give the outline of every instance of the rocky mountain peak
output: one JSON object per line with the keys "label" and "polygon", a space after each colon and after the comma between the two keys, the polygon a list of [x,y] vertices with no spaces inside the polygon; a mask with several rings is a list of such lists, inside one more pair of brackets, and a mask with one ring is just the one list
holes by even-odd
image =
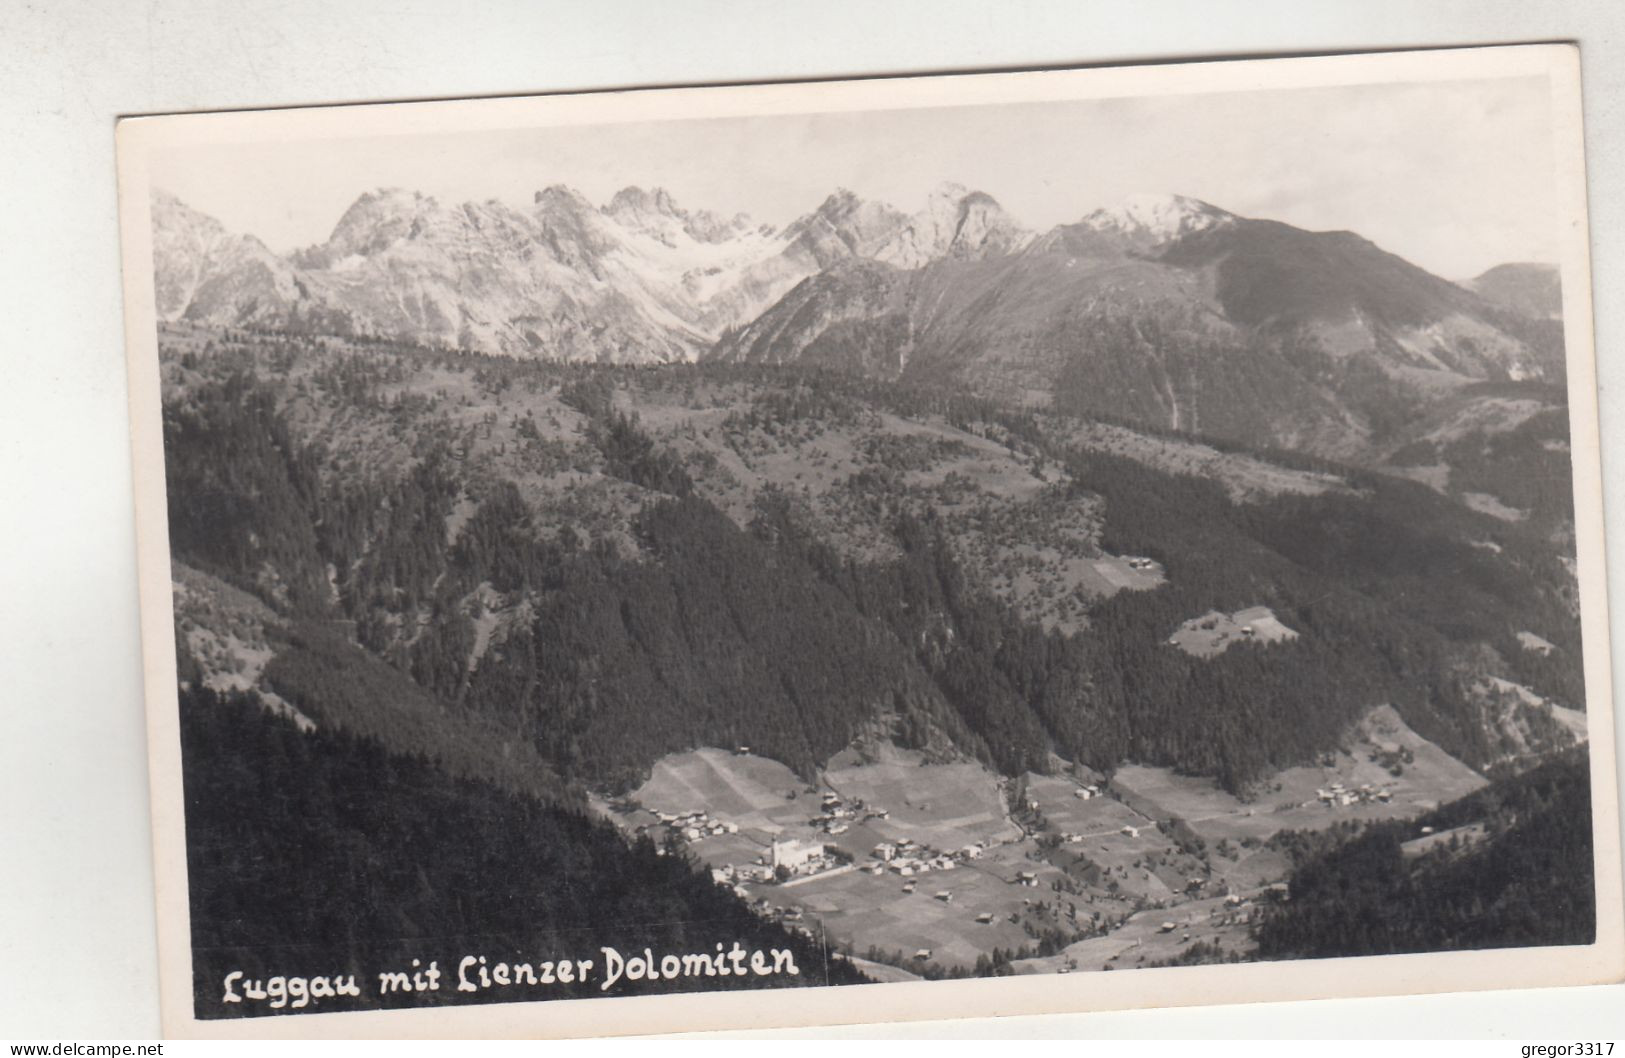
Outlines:
{"label": "rocky mountain peak", "polygon": [[546,215],[573,215],[598,214],[598,209],[582,193],[573,188],[563,184],[552,184],[534,193],[533,202],[536,212]]}
{"label": "rocky mountain peak", "polygon": [[706,210],[690,210],[680,207],[666,189],[659,187],[646,190],[635,185],[626,187],[617,192],[601,211],[624,228],[651,236],[668,245],[676,245],[678,231],[699,242],[720,243],[751,230],[752,223],[748,215],[741,213],[727,219]]}
{"label": "rocky mountain peak", "polygon": [[982,191],[969,191],[962,185],[950,182],[940,185],[929,194],[924,209],[906,220],[899,230],[876,254],[877,259],[906,268],[917,268],[944,258],[971,259],[1012,252],[1031,238],[1030,233],[1006,213],[994,197]]}
{"label": "rocky mountain peak", "polygon": [[830,219],[846,215],[858,207],[861,200],[853,191],[844,187],[839,187],[826,197],[815,211],[816,215]]}
{"label": "rocky mountain peak", "polygon": [[403,238],[410,237],[420,231],[423,217],[439,207],[434,199],[418,192],[394,188],[381,188],[361,194],[335,225],[324,249],[330,258],[337,259],[352,254],[371,256]]}
{"label": "rocky mountain peak", "polygon": [[1098,209],[1085,216],[1082,224],[1099,231],[1124,235],[1158,244],[1172,241],[1195,233],[1233,225],[1238,219],[1235,215],[1206,202],[1183,195],[1142,193],[1129,196],[1115,206]]}
{"label": "rocky mountain peak", "polygon": [[681,210],[667,191],[659,186],[648,190],[635,185],[620,189],[603,209],[605,213],[617,218],[655,214],[671,217],[680,217],[686,215],[686,211]]}
{"label": "rocky mountain peak", "polygon": [[891,205],[862,199],[849,189],[839,188],[825,199],[815,211],[792,223],[785,231],[785,237],[809,253],[820,268],[850,256],[870,257],[874,255],[906,220],[905,216]]}

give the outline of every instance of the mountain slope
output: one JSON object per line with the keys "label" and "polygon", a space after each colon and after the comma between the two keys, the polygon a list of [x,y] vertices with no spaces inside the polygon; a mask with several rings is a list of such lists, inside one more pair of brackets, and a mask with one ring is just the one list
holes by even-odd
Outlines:
{"label": "mountain slope", "polygon": [[1488,301],[1517,314],[1536,320],[1560,319],[1562,310],[1561,277],[1557,266],[1541,263],[1509,263],[1494,267],[1462,284]]}
{"label": "mountain slope", "polygon": [[[261,684],[318,726],[412,741],[449,766],[504,775],[533,758],[572,780],[624,786],[664,754],[704,745],[747,745],[807,773],[857,737],[884,734],[940,757],[975,756],[1012,775],[1076,759],[1103,771],[1128,758],[1212,776],[1236,791],[1329,747],[1378,700],[1393,702],[1409,726],[1471,766],[1548,748],[1556,724],[1501,731],[1502,705],[1473,690],[1493,676],[1565,707],[1584,702],[1568,576],[1548,540],[1409,483],[1322,466],[1313,473],[1118,429],[1108,431],[850,375],[715,364],[620,372],[277,336],[224,336],[179,328],[166,332],[164,392],[175,560],[259,597],[286,631],[269,633],[264,615],[204,638],[213,653],[254,649]],[[1199,659],[1165,645],[1170,632],[1201,613],[1267,606],[1300,638]]]}
{"label": "mountain slope", "polygon": [[156,307],[159,320],[172,321],[185,317],[212,319],[228,323],[280,322],[286,318],[299,297],[294,270],[254,237],[230,234],[219,222],[190,208],[170,194],[156,191],[152,201]]}
{"label": "mountain slope", "polygon": [[1592,943],[1595,937],[1595,898],[1589,865],[1593,859],[1589,770],[1584,753],[1568,753],[1528,773],[1498,782],[1413,822],[1380,823],[1303,863],[1290,880],[1290,901],[1271,908],[1258,932],[1263,958],[1317,958],[1502,947]]}
{"label": "mountain slope", "polygon": [[969,390],[1005,400],[1087,412],[1120,414],[1173,429],[1348,458],[1364,456],[1432,404],[1472,381],[1561,378],[1561,348],[1508,321],[1504,310],[1347,232],[1311,233],[1272,221],[1250,220],[1181,196],[1138,196],[1023,242],[1018,248],[969,261],[944,255],[906,272],[852,267],[832,269],[796,287],[749,325],[723,337],[709,355],[725,361],[817,364]]}
{"label": "mountain slope", "polygon": [[1520,342],[1498,331],[1480,299],[1349,232],[1307,232],[1274,221],[1253,221],[1200,232],[1181,240],[1161,256],[1167,264],[1212,272],[1215,294],[1228,320],[1243,326],[1298,326],[1310,328],[1333,355],[1369,352],[1390,372],[1438,373],[1446,384],[1454,378],[1519,380],[1540,377],[1543,371]]}
{"label": "mountain slope", "polygon": [[[578,997],[682,990],[686,983],[668,980],[606,986],[601,965],[593,981],[471,991],[450,984],[462,957],[472,955],[535,965],[563,958],[598,958],[600,946],[700,953],[733,944],[792,952],[800,973],[704,980],[705,989],[858,983],[866,979],[843,960],[828,958],[814,943],[756,915],[684,857],[664,855],[648,839],[629,845],[608,826],[583,814],[477,780],[454,780],[413,754],[389,753],[367,740],[328,731],[305,733],[257,708],[254,694],[220,697],[204,689],[186,689],[181,694],[179,717],[184,774],[194,1009],[199,1018],[252,1017],[292,1013]],[[374,988],[380,968],[437,965],[446,986],[423,992]],[[348,979],[359,987],[347,993],[274,989],[290,972],[326,981]],[[221,986],[233,971],[239,973],[229,994]]]}

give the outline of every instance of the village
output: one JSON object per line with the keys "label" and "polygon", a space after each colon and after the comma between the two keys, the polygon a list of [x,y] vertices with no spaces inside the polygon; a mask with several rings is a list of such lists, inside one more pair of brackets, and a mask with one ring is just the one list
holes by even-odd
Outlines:
{"label": "village", "polygon": [[[1207,884],[1206,877],[1150,882],[1121,873],[1111,878],[1094,868],[1110,849],[1178,861],[1177,870],[1192,876],[1201,863],[1180,856],[1152,820],[1123,806],[1100,778],[1009,783],[972,764],[924,764],[899,751],[895,759],[827,770],[822,785],[809,786],[775,763],[735,752],[703,750],[664,762],[644,788],[603,808],[621,827],[666,849],[679,847],[705,864],[716,882],[729,887],[760,914],[811,937],[815,931],[882,975],[968,969],[990,950],[1037,955],[1040,938],[1056,946],[1118,927],[1140,909],[1181,900]],[[1072,855],[1056,855],[1059,845],[1072,846]],[[1053,803],[1059,793],[1070,799],[1066,807]]]}
{"label": "village", "polygon": [[595,807],[630,835],[650,838],[659,850],[690,856],[762,916],[829,945],[882,981],[970,972],[999,951],[1013,973],[1069,972],[1249,955],[1252,926],[1271,903],[1289,899],[1290,860],[1269,842],[1281,830],[1320,830],[1339,821],[1412,817],[1483,784],[1483,779],[1408,730],[1388,707],[1379,707],[1342,750],[1282,774],[1246,802],[1201,779],[1141,765],[1124,765],[1109,777],[1076,767],[1056,774],[1001,778],[972,761],[939,762],[888,743],[840,754],[811,782],[745,749],[702,749],[662,759],[641,788]]}
{"label": "village", "polygon": [[[774,836],[762,853],[749,863],[728,862],[710,868],[714,881],[735,887],[743,895],[748,896],[742,887],[746,882],[791,887],[824,875],[856,869],[870,875],[891,874],[905,879],[935,871],[948,871],[983,854],[983,846],[975,842],[953,850],[942,850],[905,836],[875,844],[870,851],[871,861],[857,864],[848,848],[816,837],[803,838]],[[655,811],[658,828],[647,823],[635,824],[632,832],[666,840],[680,838],[689,843],[740,832],[739,823],[714,819],[706,810],[698,809],[682,813]],[[884,807],[867,805],[862,799],[844,800],[834,790],[822,792],[819,812],[806,822],[819,835],[834,839],[848,833],[854,825],[888,819],[890,814]],[[903,891],[913,891],[914,882],[907,882]]]}

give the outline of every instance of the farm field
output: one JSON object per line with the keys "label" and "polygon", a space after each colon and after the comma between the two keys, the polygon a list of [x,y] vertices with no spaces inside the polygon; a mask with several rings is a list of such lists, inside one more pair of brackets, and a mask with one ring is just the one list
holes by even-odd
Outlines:
{"label": "farm field", "polygon": [[[1483,787],[1487,780],[1412,731],[1389,705],[1373,709],[1359,725],[1348,749],[1332,755],[1320,766],[1291,768],[1279,773],[1257,797],[1246,802],[1225,791],[1210,779],[1178,775],[1169,769],[1126,764],[1112,777],[1115,785],[1153,806],[1157,814],[1180,817],[1209,844],[1222,840],[1265,839],[1283,829],[1319,830],[1341,821],[1404,818],[1421,814]],[[1364,786],[1387,793],[1388,801],[1372,799],[1349,805],[1324,804],[1317,795],[1337,783],[1352,791]],[[1398,775],[1382,762],[1392,759],[1402,769]],[[1411,761],[1401,763],[1407,752]]]}
{"label": "farm field", "polygon": [[861,761],[848,754],[838,755],[824,773],[824,785],[849,801],[860,800],[871,809],[886,809],[888,818],[872,820],[866,825],[889,840],[904,838],[948,852],[970,845],[1018,840],[1022,830],[1009,820],[998,778],[975,762],[927,764],[922,754],[887,746],[877,760]]}
{"label": "farm field", "polygon": [[714,748],[706,748],[664,758],[655,765],[649,779],[633,793],[631,799],[652,811],[680,814],[698,810],[737,823],[741,831],[754,830],[769,834],[805,826],[818,810],[816,792],[780,762],[745,754],[737,754]]}
{"label": "farm field", "polygon": [[[1109,934],[1076,942],[1052,957],[1017,960],[1012,965],[1017,973],[1053,973],[1069,970],[1129,969],[1177,959],[1199,943],[1218,946],[1221,952],[1245,956],[1255,948],[1248,932],[1254,910],[1253,900],[1232,907],[1223,896],[1192,901],[1170,909],[1152,909],[1136,913]],[[1171,922],[1173,930],[1164,929]]]}
{"label": "farm field", "polygon": [[[916,883],[913,892],[904,892],[905,880],[892,874],[870,875],[858,871],[814,878],[789,889],[771,885],[747,885],[747,891],[780,907],[799,907],[809,928],[822,927],[832,944],[850,944],[854,955],[865,956],[871,948],[902,955],[909,963],[967,968],[993,947],[1018,949],[1032,941],[1020,922],[1029,916],[1029,903],[1054,894],[1006,881],[975,865],[961,865],[951,870],[937,871],[910,879]],[[928,959],[913,959],[922,949],[932,952]],[[985,913],[991,921],[977,921]]]}
{"label": "farm field", "polygon": [[[1018,973],[1123,968],[1178,959],[1200,942],[1202,958],[1249,952],[1252,904],[1291,873],[1286,855],[1261,846],[1280,830],[1325,828],[1340,821],[1411,818],[1483,786],[1486,780],[1411,731],[1390,706],[1374,708],[1354,730],[1344,750],[1274,776],[1251,801],[1228,794],[1209,779],[1179,775],[1166,768],[1126,764],[1106,780],[1030,773],[1011,783],[974,762],[932,763],[918,752],[879,742],[839,753],[811,784],[777,761],[712,747],[664,757],[629,798],[593,804],[625,830],[666,834],[662,819],[702,811],[706,817],[686,847],[713,869],[766,864],[774,840],[816,842],[836,851],[821,872],[799,875],[785,884],[739,878],[736,888],[762,910],[860,959],[879,955],[885,980],[969,970],[995,949],[1033,952],[1040,937],[1065,939],[1105,928],[1107,933],[1072,942],[1054,956],[1016,960]],[[895,863],[875,874],[877,845],[912,846],[906,878]],[[825,809],[825,801],[842,809],[838,819]],[[927,864],[952,855],[951,867]],[[1327,801],[1334,790],[1351,802]]]}
{"label": "farm field", "polygon": [[1106,793],[1086,800],[1076,797],[1077,783],[1068,779],[1033,775],[1027,776],[1027,797],[1037,803],[1050,831],[1063,836],[1063,842],[1050,854],[1053,861],[1065,864],[1067,872],[1094,888],[1156,903],[1174,900],[1194,872],[1201,872],[1201,861],[1181,853],[1170,838],[1157,827],[1156,820]]}

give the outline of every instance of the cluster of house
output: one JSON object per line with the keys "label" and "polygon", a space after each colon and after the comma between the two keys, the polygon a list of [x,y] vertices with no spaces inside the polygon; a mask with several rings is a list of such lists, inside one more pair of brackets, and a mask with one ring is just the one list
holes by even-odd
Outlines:
{"label": "cluster of house", "polygon": [[1220,927],[1251,924],[1255,919],[1255,909],[1247,898],[1239,894],[1232,893],[1226,896],[1223,905],[1210,911],[1209,920],[1211,925]]}
{"label": "cluster of house", "polygon": [[[1208,912],[1206,921],[1209,926],[1218,927],[1251,923],[1256,918],[1250,899],[1240,894],[1232,893],[1225,896],[1223,904],[1213,908]],[[1191,939],[1190,929],[1195,921],[1190,915],[1184,922],[1163,921],[1156,932],[1166,934],[1183,929],[1182,943]],[[1278,888],[1283,892],[1286,888],[1284,884]],[[1192,878],[1192,885],[1200,881]]]}
{"label": "cluster of house", "polygon": [[843,834],[854,824],[873,819],[885,819],[889,817],[888,809],[867,805],[859,798],[848,802],[832,791],[825,791],[822,796],[820,814],[809,821],[813,827],[832,836]]}
{"label": "cluster of house", "polygon": [[1156,568],[1156,564],[1154,560],[1148,557],[1130,556],[1125,556],[1125,560],[1129,567],[1134,570],[1143,571],[1151,570]]}
{"label": "cluster of house", "polygon": [[772,866],[766,863],[750,863],[748,864],[728,864],[712,867],[710,872],[713,879],[719,884],[732,886],[738,894],[745,895],[745,891],[741,888],[744,883],[751,882],[761,883],[770,882],[775,878]]}
{"label": "cluster of house", "polygon": [[806,920],[802,909],[794,906],[784,907],[776,906],[763,897],[749,903],[751,908],[759,916],[781,923],[788,929],[810,939],[814,935]]}
{"label": "cluster of house", "polygon": [[1089,800],[1101,795],[1102,791],[1100,786],[1095,784],[1091,784],[1079,787],[1074,790],[1074,796],[1083,800]]}
{"label": "cluster of house", "polygon": [[875,846],[872,852],[875,861],[862,868],[869,874],[880,874],[888,871],[903,877],[926,873],[935,870],[949,870],[968,860],[979,858],[985,849],[979,844],[968,845],[955,852],[945,852],[920,844],[909,838],[901,838],[893,842],[883,842]]}
{"label": "cluster of house", "polygon": [[683,813],[655,812],[659,822],[688,841],[693,842],[708,836],[737,833],[739,829],[737,823],[715,820],[702,810]]}
{"label": "cluster of house", "polygon": [[1387,804],[1392,800],[1392,794],[1389,790],[1375,787],[1368,783],[1362,785],[1356,789],[1347,788],[1342,782],[1336,782],[1325,788],[1317,789],[1316,794],[1318,803],[1334,807],[1343,807],[1374,802]]}
{"label": "cluster of house", "polygon": [[839,858],[831,854],[830,847],[815,839],[778,838],[772,841],[768,849],[756,862],[740,864],[725,864],[711,868],[712,878],[720,884],[731,885],[738,889],[746,882],[765,883],[816,874],[842,865]]}

